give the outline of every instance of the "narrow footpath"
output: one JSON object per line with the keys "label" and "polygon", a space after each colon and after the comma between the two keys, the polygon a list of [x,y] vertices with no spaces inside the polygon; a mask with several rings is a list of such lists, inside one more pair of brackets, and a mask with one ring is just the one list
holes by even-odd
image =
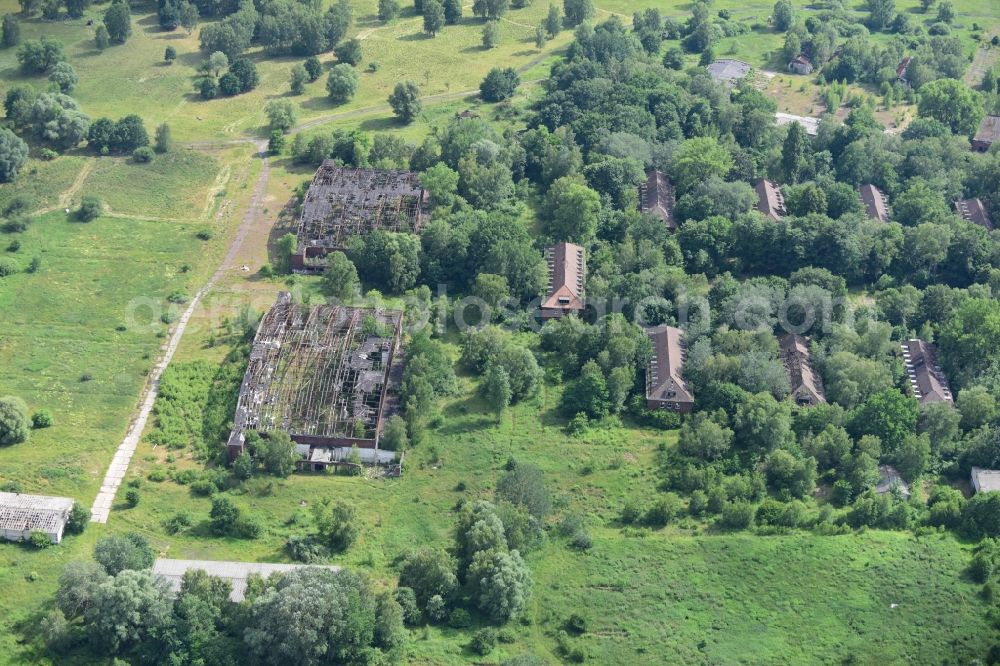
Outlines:
{"label": "narrow footpath", "polygon": [[266,195],[270,169],[266,151],[266,141],[256,140],[255,144],[263,161],[262,168],[246,212],[239,228],[221,264],[205,284],[194,296],[177,322],[159,360],[150,373],[141,401],[140,407],[108,468],[99,492],[92,506],[90,522],[107,523],[116,494],[126,474],[129,464],[144,430],[158,394],[159,383],[163,372],[169,364],[179,344],[188,323],[202,299],[215,285],[225,272],[234,266],[241,246],[252,228],[262,219],[263,201]]}

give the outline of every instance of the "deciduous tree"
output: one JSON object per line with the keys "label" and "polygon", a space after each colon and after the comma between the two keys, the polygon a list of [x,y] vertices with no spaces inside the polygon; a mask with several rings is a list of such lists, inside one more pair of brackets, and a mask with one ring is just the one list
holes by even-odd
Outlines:
{"label": "deciduous tree", "polygon": [[398,119],[404,123],[408,124],[413,121],[420,112],[422,108],[420,97],[420,91],[415,82],[409,80],[397,83],[392,94],[389,95],[388,101]]}

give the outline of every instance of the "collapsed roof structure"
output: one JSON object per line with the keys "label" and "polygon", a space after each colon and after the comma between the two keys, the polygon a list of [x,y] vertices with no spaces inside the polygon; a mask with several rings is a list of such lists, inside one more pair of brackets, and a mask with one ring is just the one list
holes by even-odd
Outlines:
{"label": "collapsed roof structure", "polygon": [[540,312],[543,319],[557,318],[569,314],[581,314],[586,307],[583,299],[586,268],[584,250],[581,246],[564,242],[546,248],[545,254],[547,265],[547,282],[546,295],[540,306]]}
{"label": "collapsed roof structure", "polygon": [[781,358],[789,374],[791,393],[793,398],[799,406],[810,406],[826,402],[822,385],[818,375],[814,372],[811,362],[811,352],[808,338],[797,334],[789,334],[779,338],[779,343]]}
{"label": "collapsed roof structure", "polygon": [[910,56],[904,56],[896,68],[896,77],[898,82],[909,85],[908,76],[908,72],[913,58]]}
{"label": "collapsed roof structure", "polygon": [[659,170],[652,170],[646,173],[646,179],[639,187],[640,209],[642,213],[652,214],[662,219],[669,230],[674,231],[678,228],[674,217],[675,197],[675,188],[668,177]]}
{"label": "collapsed roof structure", "polygon": [[787,213],[783,194],[780,185],[772,181],[765,179],[760,179],[755,185],[755,190],[757,194],[758,200],[756,207],[759,212],[768,217],[776,221],[780,221]]}
{"label": "collapsed roof structure", "polygon": [[0,492],[0,530],[4,539],[12,541],[21,541],[30,539],[33,532],[41,532],[47,535],[54,544],[61,543],[66,523],[75,501],[71,498],[4,492]]}
{"label": "collapsed roof structure", "polygon": [[752,70],[752,66],[748,63],[739,60],[731,59],[718,59],[706,67],[707,71],[716,82],[727,85],[732,86],[749,75]]}
{"label": "collapsed roof structure", "polygon": [[653,353],[647,369],[646,386],[647,409],[668,409],[680,412],[690,412],[694,404],[694,397],[683,377],[684,351],[681,339],[684,332],[678,328],[664,325],[645,329],[651,343]]}
{"label": "collapsed roof structure", "polygon": [[922,340],[914,338],[902,343],[901,347],[910,385],[914,396],[922,405],[935,402],[946,402],[953,405],[953,398],[945,375],[941,368],[936,364],[934,346]]}
{"label": "collapsed roof structure", "polygon": [[869,218],[885,222],[889,221],[890,215],[890,210],[887,196],[879,188],[872,184],[864,184],[859,190],[859,195]]}
{"label": "collapsed roof structure", "polygon": [[803,53],[800,53],[788,63],[788,70],[794,73],[802,75],[807,75],[812,73],[814,69],[814,66],[810,58]]}
{"label": "collapsed roof structure", "polygon": [[325,257],[329,252],[344,249],[352,236],[366,234],[376,230],[419,232],[426,203],[417,173],[398,170],[359,169],[338,166],[333,160],[325,160],[317,171],[303,201],[296,237],[296,252],[292,257],[292,269],[299,272],[316,272],[325,269]]}
{"label": "collapsed roof structure", "polygon": [[908,485],[896,468],[890,465],[880,465],[878,468],[880,478],[876,485],[875,492],[878,494],[886,494],[892,492],[894,487],[898,487],[900,493],[905,499],[909,499],[911,495],[911,491]]}
{"label": "collapsed roof structure", "polygon": [[[402,317],[401,312],[328,305],[310,307],[293,303],[289,293],[281,293],[277,302],[261,320],[252,347],[236,408],[234,426],[228,442],[229,460],[234,460],[244,450],[246,430],[283,430],[297,443],[310,448],[299,453],[311,459],[315,450],[342,447],[377,448],[384,419],[395,410],[396,401],[388,392],[402,377],[402,357],[400,346]],[[317,462],[337,465],[342,462],[336,455],[317,454]]]}
{"label": "collapsed roof structure", "polygon": [[775,122],[779,127],[797,123],[803,127],[807,136],[814,137],[818,134],[820,119],[815,117],[790,114],[782,112],[775,112]]}

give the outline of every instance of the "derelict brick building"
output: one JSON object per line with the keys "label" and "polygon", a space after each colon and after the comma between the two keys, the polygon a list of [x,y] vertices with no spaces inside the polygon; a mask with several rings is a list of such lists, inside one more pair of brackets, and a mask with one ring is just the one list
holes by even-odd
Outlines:
{"label": "derelict brick building", "polygon": [[345,249],[352,235],[364,235],[376,230],[419,232],[427,203],[416,172],[396,170],[358,169],[338,166],[333,160],[325,160],[316,173],[303,202],[296,235],[296,251],[291,258],[292,269],[297,272],[321,272],[326,266],[325,256],[332,251]]}
{"label": "derelict brick building", "polygon": [[340,460],[332,449],[354,446],[376,450],[384,421],[397,404],[389,392],[402,376],[402,353],[400,349],[402,318],[401,312],[328,305],[308,306],[293,303],[289,293],[281,293],[277,302],[262,319],[254,339],[246,372],[241,386],[234,419],[234,427],[228,441],[228,455],[231,462],[244,450],[246,430],[264,432],[279,430],[287,432],[307,459],[329,460],[331,464]]}

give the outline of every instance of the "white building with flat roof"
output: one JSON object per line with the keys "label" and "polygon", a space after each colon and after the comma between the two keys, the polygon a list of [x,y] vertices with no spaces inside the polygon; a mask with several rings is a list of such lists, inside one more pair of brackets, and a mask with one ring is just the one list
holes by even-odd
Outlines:
{"label": "white building with flat roof", "polygon": [[971,481],[976,492],[991,492],[1000,491],[1000,470],[994,470],[972,467],[971,474]]}
{"label": "white building with flat roof", "polygon": [[341,570],[339,566],[247,562],[230,561],[189,560],[159,558],[154,562],[152,573],[166,581],[175,595],[180,589],[184,573],[190,570],[201,570],[210,576],[230,581],[232,588],[229,599],[234,602],[244,601],[248,576],[255,574],[265,579],[276,573],[284,573],[306,567],[324,568],[335,572]]}

